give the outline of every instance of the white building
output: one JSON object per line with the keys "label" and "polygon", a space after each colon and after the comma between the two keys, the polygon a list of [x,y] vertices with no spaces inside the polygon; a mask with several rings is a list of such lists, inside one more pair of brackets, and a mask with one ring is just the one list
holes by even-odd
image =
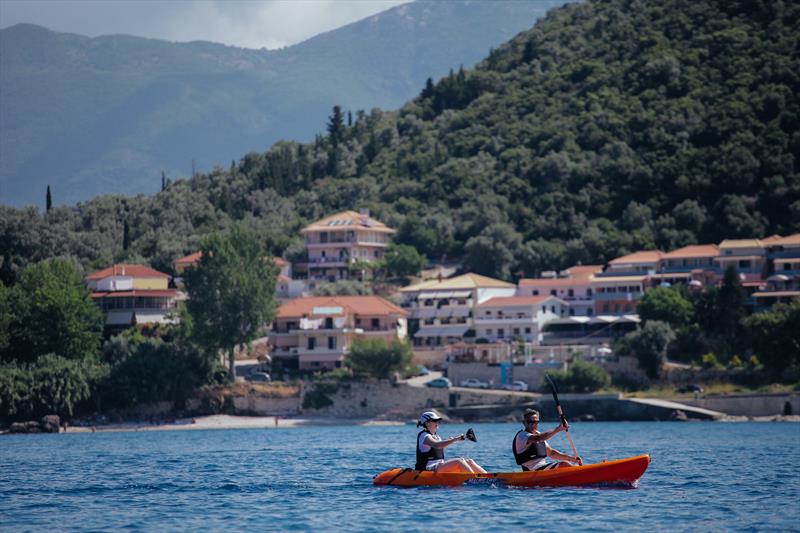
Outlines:
{"label": "white building", "polygon": [[554,296],[515,296],[492,298],[478,305],[475,314],[475,327],[477,339],[485,339],[491,342],[507,340],[523,339],[528,343],[539,344],[542,339],[542,330],[548,322],[560,318],[568,313],[569,304],[563,300]]}
{"label": "white building", "polygon": [[402,301],[401,306],[410,312],[410,329],[419,328],[413,335],[415,348],[436,348],[462,341],[467,337],[475,337],[475,312],[478,305],[493,298],[514,296],[517,287],[513,284],[472,273],[468,273],[454,278],[428,281],[401,289]]}

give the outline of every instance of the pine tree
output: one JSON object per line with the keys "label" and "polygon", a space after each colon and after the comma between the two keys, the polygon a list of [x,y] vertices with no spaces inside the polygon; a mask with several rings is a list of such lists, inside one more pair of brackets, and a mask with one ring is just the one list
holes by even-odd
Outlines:
{"label": "pine tree", "polygon": [[166,180],[165,173],[162,169],[161,178],[161,191],[164,191],[166,188]]}
{"label": "pine tree", "polygon": [[327,128],[330,142],[333,146],[337,146],[343,140],[344,124],[343,115],[341,107],[342,106],[336,105],[333,108],[333,113],[329,118],[329,122]]}
{"label": "pine tree", "polygon": [[130,245],[130,231],[129,222],[125,219],[123,227],[123,251],[127,251]]}
{"label": "pine tree", "polygon": [[52,198],[50,185],[48,183],[46,194],[46,212],[50,211],[52,207]]}
{"label": "pine tree", "polygon": [[348,127],[352,127],[352,123],[353,123],[352,119],[352,115],[351,111],[348,111]]}

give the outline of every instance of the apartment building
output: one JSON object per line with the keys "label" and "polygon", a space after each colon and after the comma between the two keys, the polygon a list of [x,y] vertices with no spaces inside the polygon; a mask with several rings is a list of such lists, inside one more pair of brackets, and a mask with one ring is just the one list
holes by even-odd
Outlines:
{"label": "apartment building", "polygon": [[407,320],[408,312],[377,296],[333,296],[329,297],[305,297],[292,300],[281,305],[268,337],[272,363],[288,370],[313,371],[341,367],[355,338],[379,338],[389,342],[396,339],[404,339],[407,335]]}
{"label": "apartment building", "polygon": [[178,290],[169,287],[169,275],[142,265],[130,264],[115,264],[110,267],[93,273],[86,277],[86,283],[91,291],[91,297],[105,315],[105,325],[110,328],[118,328],[122,329],[139,324],[166,323],[176,320],[171,315],[177,306]]}
{"label": "apartment building", "polygon": [[463,341],[465,337],[475,337],[475,310],[479,304],[492,298],[514,296],[517,289],[513,284],[472,273],[468,273],[454,278],[427,281],[400,289],[402,301],[401,306],[410,312],[409,320],[412,328],[414,346],[420,348],[437,348],[450,344]]}
{"label": "apartment building", "polygon": [[554,272],[545,273],[539,278],[527,278],[519,280],[517,294],[519,296],[542,296],[549,295],[554,296],[568,303],[567,313],[571,316],[592,316],[594,312],[594,305],[593,290],[590,285],[595,274],[602,272],[603,265],[576,265],[558,273]]}
{"label": "apartment building", "polygon": [[361,262],[367,263],[382,260],[386,249],[395,230],[370,217],[369,210],[363,209],[358,212],[354,211],[347,211],[335,214],[315,222],[301,230],[304,237],[309,262],[297,266],[298,274],[302,272],[309,280],[309,287],[313,288],[314,283],[320,281],[334,281],[348,279],[363,279],[362,271],[353,270],[354,264]]}
{"label": "apartment building", "polygon": [[528,296],[494,297],[477,305],[474,318],[476,339],[484,339],[490,342],[517,340],[521,339],[535,345],[540,343],[545,324],[568,314],[569,303],[551,295],[546,296]]}
{"label": "apartment building", "polygon": [[757,283],[764,280],[767,269],[767,249],[764,243],[758,239],[730,239],[722,241],[719,245],[719,255],[714,259],[721,279],[727,269],[731,267],[739,274],[743,282]]}

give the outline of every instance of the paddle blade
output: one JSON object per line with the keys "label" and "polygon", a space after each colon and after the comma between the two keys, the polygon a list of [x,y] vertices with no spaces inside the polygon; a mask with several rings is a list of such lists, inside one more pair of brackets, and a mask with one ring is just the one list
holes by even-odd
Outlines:
{"label": "paddle blade", "polygon": [[477,442],[477,440],[473,429],[469,428],[466,432],[465,437],[469,440],[473,442]]}

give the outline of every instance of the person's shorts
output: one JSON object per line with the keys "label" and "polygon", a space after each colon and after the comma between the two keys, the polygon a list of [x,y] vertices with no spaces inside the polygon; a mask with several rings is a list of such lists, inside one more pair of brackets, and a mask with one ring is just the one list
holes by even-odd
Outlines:
{"label": "person's shorts", "polygon": [[446,461],[442,459],[438,459],[440,460],[429,461],[426,466],[426,470],[435,471],[439,466],[445,462]]}

